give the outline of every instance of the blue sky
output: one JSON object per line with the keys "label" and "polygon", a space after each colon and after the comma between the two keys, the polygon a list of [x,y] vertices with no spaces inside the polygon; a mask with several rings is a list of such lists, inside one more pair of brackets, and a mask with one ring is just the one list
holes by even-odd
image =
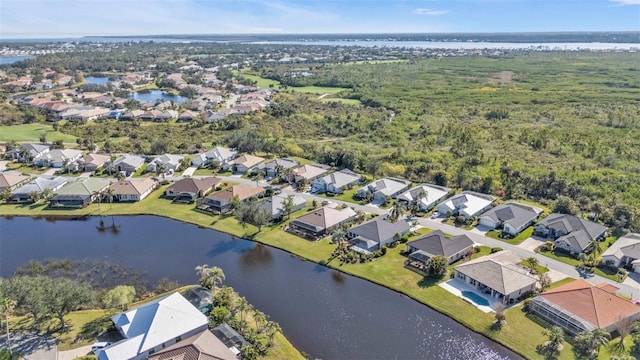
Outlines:
{"label": "blue sky", "polygon": [[559,31],[613,31],[640,30],[640,0],[235,0],[0,0],[0,38],[45,37],[68,37],[90,35],[204,34],[275,33],[351,33],[496,32]]}

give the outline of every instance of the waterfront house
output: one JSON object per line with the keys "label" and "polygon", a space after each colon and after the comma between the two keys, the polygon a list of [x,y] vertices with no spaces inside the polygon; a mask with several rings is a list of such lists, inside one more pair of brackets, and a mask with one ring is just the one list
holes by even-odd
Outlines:
{"label": "waterfront house", "polygon": [[168,188],[166,189],[165,194],[166,197],[179,201],[192,202],[203,197],[222,183],[222,179],[215,177],[207,177],[199,179],[193,178],[184,178],[176,182]]}
{"label": "waterfront house", "polygon": [[465,191],[456,195],[455,195],[440,203],[437,207],[437,211],[442,214],[450,214],[454,216],[462,216],[467,220],[479,215],[491,208],[492,204],[495,200],[495,197],[488,195],[470,191]]}
{"label": "waterfront house", "polygon": [[407,243],[407,248],[408,260],[406,264],[418,268],[422,271],[428,260],[434,256],[442,256],[447,258],[449,265],[463,258],[473,249],[474,243],[467,235],[459,235],[447,238],[442,230],[435,230],[412,241]]}
{"label": "waterfront house", "polygon": [[185,156],[180,155],[170,154],[165,154],[157,157],[152,160],[146,167],[146,172],[155,172],[158,167],[164,166],[166,173],[172,174],[176,172],[181,163]]}
{"label": "waterfront house", "polygon": [[242,184],[239,184],[210,195],[206,197],[202,203],[197,208],[201,210],[219,213],[224,213],[232,209],[233,197],[237,198],[242,203],[247,203],[250,199],[263,196],[265,191],[264,187],[259,187]]}
{"label": "waterfront house", "polygon": [[230,351],[231,351],[239,357],[240,357],[241,349],[246,346],[253,346],[247,340],[230,326],[226,322],[220,325],[211,329],[211,333],[213,334],[227,346]]}
{"label": "waterfront house", "polygon": [[28,182],[31,176],[24,175],[18,172],[2,172],[0,175],[0,192],[4,191],[5,189],[14,190],[20,186]]}
{"label": "waterfront house", "polygon": [[111,180],[106,178],[88,177],[90,178],[81,178],[68,184],[55,192],[55,194],[50,202],[50,207],[85,207],[97,199],[111,184]]}
{"label": "waterfront house", "polygon": [[223,165],[223,170],[230,170],[235,173],[246,173],[251,171],[264,162],[265,158],[254,156],[249,154],[245,154],[245,155],[235,158]]}
{"label": "waterfront house", "polygon": [[583,279],[579,279],[544,292],[529,302],[529,311],[553,325],[561,327],[564,331],[573,336],[581,332],[590,331],[599,328],[606,330],[611,334],[617,331],[617,323],[627,320],[631,322],[640,319],[640,307],[633,303],[616,295],[618,288],[612,285],[604,283],[598,285],[594,285]]}
{"label": "waterfront house", "polygon": [[317,179],[312,182],[312,192],[339,194],[343,193],[347,189],[357,184],[362,180],[362,176],[353,172],[352,170],[344,169],[343,170],[337,171],[323,177]]}
{"label": "waterfront house", "polygon": [[82,151],[73,149],[53,149],[38,156],[33,159],[34,166],[44,167],[61,168],[72,163],[76,161],[82,157]]}
{"label": "waterfront house", "polygon": [[113,192],[114,200],[120,202],[134,202],[141,201],[154,191],[157,185],[157,182],[150,178],[132,178],[130,179],[116,182],[111,184],[111,188]]}
{"label": "waterfront house", "polygon": [[410,187],[411,182],[407,180],[395,178],[384,178],[375,181],[363,187],[356,192],[356,196],[362,199],[372,196],[373,200],[382,201],[387,198],[395,198]]}
{"label": "waterfront house", "polygon": [[390,222],[385,216],[379,216],[349,229],[346,235],[349,243],[351,244],[350,248],[355,251],[366,253],[370,253],[380,249],[384,246],[400,240],[404,234],[410,231],[410,224],[405,221]]}
{"label": "waterfront house", "polygon": [[407,207],[410,203],[414,202],[417,204],[419,211],[426,211],[432,208],[439,202],[446,198],[451,190],[450,188],[428,184],[421,184],[408,190],[397,196],[397,200],[404,202]]}
{"label": "waterfront house", "polygon": [[172,294],[119,314],[112,316],[111,319],[123,339],[97,351],[98,360],[144,359],[168,347],[207,330],[209,322],[207,316],[202,313],[190,303],[178,292]]}
{"label": "waterfront house", "polygon": [[507,202],[490,209],[479,217],[479,225],[484,226],[490,229],[494,229],[501,228],[503,232],[514,236],[533,224],[543,210],[529,205],[522,204],[515,202]]}
{"label": "waterfront house", "polygon": [[228,347],[209,330],[205,330],[197,334],[187,338],[149,356],[148,360],[237,360],[238,358]]}
{"label": "waterfront house", "polygon": [[40,194],[47,189],[55,192],[64,186],[68,182],[67,178],[56,176],[38,176],[26,184],[13,190],[7,202],[14,203],[31,202],[32,200],[30,194],[34,192]]}
{"label": "waterfront house", "polygon": [[311,239],[317,239],[329,234],[338,227],[352,221],[357,217],[357,213],[352,209],[348,207],[342,209],[338,209],[328,205],[301,216],[293,221],[289,224],[288,231],[300,236]]}
{"label": "waterfront house", "polygon": [[553,213],[535,225],[535,234],[553,239],[557,247],[569,252],[578,253],[587,251],[591,246],[591,241],[604,239],[606,232],[606,227],[591,221],[571,215],[565,214]]}
{"label": "waterfront house", "polygon": [[621,237],[612,244],[602,254],[602,263],[611,268],[630,267],[633,272],[640,273],[640,234],[636,233],[629,233],[622,237]]}
{"label": "waterfront house", "polygon": [[145,158],[141,156],[135,155],[126,154],[121,156],[111,163],[107,165],[107,170],[114,172],[124,172],[128,176],[136,172],[145,162]]}
{"label": "waterfront house", "polygon": [[[259,203],[259,208],[267,210],[271,215],[272,221],[285,216],[283,207],[283,203],[287,201],[288,195],[284,194],[276,194]],[[293,208],[291,209],[291,213],[305,208],[306,204],[306,200],[302,197],[298,195],[293,195]]]}
{"label": "waterfront house", "polygon": [[537,281],[537,277],[531,274],[529,270],[519,265],[521,259],[515,254],[510,251],[501,251],[469,261],[454,267],[454,277],[474,287],[480,291],[490,296],[492,300],[510,304],[517,302],[523,296],[535,290]]}

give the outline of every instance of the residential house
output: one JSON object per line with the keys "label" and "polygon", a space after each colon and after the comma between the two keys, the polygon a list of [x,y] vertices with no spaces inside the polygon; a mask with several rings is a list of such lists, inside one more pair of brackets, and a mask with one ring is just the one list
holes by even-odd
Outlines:
{"label": "residential house", "polygon": [[454,267],[454,278],[460,280],[489,295],[493,300],[511,304],[516,302],[523,296],[535,290],[537,281],[537,277],[529,273],[529,270],[519,265],[521,259],[516,255],[509,251],[501,251],[469,261]]}
{"label": "residential house", "polygon": [[100,154],[90,153],[77,160],[77,166],[78,170],[81,170],[87,172],[93,172],[102,167],[106,163],[110,161],[111,157],[107,154]]}
{"label": "residential house", "polygon": [[212,291],[202,286],[198,286],[187,290],[182,294],[193,306],[197,308],[203,313],[208,314],[212,310],[213,306],[213,297],[214,295]]}
{"label": "residential house", "polygon": [[67,178],[56,176],[40,176],[35,178],[26,184],[13,190],[8,200],[11,203],[31,202],[31,198],[30,193],[35,192],[41,194],[45,189],[49,189],[55,192],[67,184]]}
{"label": "residential house", "polygon": [[172,110],[168,110],[164,111],[155,118],[156,121],[169,121],[173,119],[176,119],[179,115],[178,111]]}
{"label": "residential house", "polygon": [[146,359],[150,356],[186,339],[207,330],[209,322],[207,316],[202,313],[177,292],[125,312],[112,316],[111,319],[123,339],[97,351],[98,360],[113,360],[130,359],[139,360]]}
{"label": "residential house", "polygon": [[107,170],[114,172],[125,172],[127,176],[128,176],[136,172],[145,162],[145,158],[141,156],[135,155],[126,154],[121,156],[111,163],[107,165]]}
{"label": "residential house", "polygon": [[192,360],[238,360],[237,356],[219,339],[210,331],[204,330],[198,334],[194,335],[149,356],[148,360],[171,360],[175,359]]}
{"label": "residential house", "polygon": [[253,346],[246,339],[232,328],[232,327],[225,323],[211,329],[211,333],[213,334],[225,344],[228,348],[231,351],[239,357],[241,353],[242,348],[246,346]]}
{"label": "residential house", "polygon": [[[26,143],[19,146],[11,150],[7,151],[6,156],[9,158],[15,159],[21,162],[25,162],[30,161],[43,154],[50,151],[50,145],[46,144]],[[26,159],[24,155],[28,155]]]}
{"label": "residential house", "polygon": [[53,149],[34,158],[33,161],[34,165],[41,167],[61,168],[74,162],[82,157],[82,151],[74,149]]}
{"label": "residential house", "polygon": [[165,194],[166,197],[174,199],[178,201],[192,202],[205,196],[209,192],[222,183],[222,179],[215,177],[205,177],[203,178],[184,178],[176,182],[168,188],[166,189]]}
{"label": "residential house", "polygon": [[362,176],[344,168],[343,170],[337,171],[323,177],[317,179],[312,182],[312,191],[314,192],[340,194],[344,192],[347,189],[357,184],[362,180]]}
{"label": "residential house", "polygon": [[154,109],[154,110],[149,111],[139,116],[140,119],[144,121],[156,121],[161,114],[162,116],[162,112],[163,111]]}
{"label": "residential house", "polygon": [[304,165],[295,169],[294,170],[294,174],[292,179],[294,183],[299,183],[304,180],[310,183],[319,178],[324,176],[329,171],[330,167],[326,165],[320,164],[315,164],[311,165]]}
{"label": "residential house", "polygon": [[110,185],[113,192],[114,200],[120,202],[134,202],[141,201],[154,191],[157,185],[156,181],[150,178],[130,178],[132,179],[115,182]]}
{"label": "residential house", "polygon": [[265,177],[270,178],[274,178],[280,174],[286,169],[294,169],[299,166],[299,162],[295,160],[287,158],[278,158],[267,162],[260,166],[261,170],[265,171]]}
{"label": "residential house", "polygon": [[357,214],[354,210],[348,207],[343,209],[339,209],[329,206],[328,205],[308,213],[292,221],[289,225],[288,231],[306,238],[315,239],[320,238],[329,234],[338,227],[356,219]]}
{"label": "residential house", "polygon": [[430,209],[447,197],[451,189],[446,187],[428,184],[421,184],[408,190],[397,196],[397,200],[405,202],[407,206],[412,202],[416,203],[420,211],[426,211]]}
{"label": "residential house", "polygon": [[18,172],[2,172],[0,175],[0,193],[8,189],[12,191],[24,184],[28,182],[31,176],[24,175]]}
{"label": "residential house", "polygon": [[539,208],[515,202],[507,202],[490,209],[479,217],[479,224],[490,229],[494,229],[501,228],[503,232],[515,236],[526,228],[533,224],[543,210]]}
{"label": "residential house", "polygon": [[597,285],[592,284],[583,279],[579,279],[544,292],[529,302],[529,310],[552,325],[559,326],[567,333],[573,336],[581,332],[590,331],[599,328],[606,330],[611,334],[617,331],[617,324],[621,321],[627,320],[631,322],[640,319],[640,307],[633,303],[616,295],[618,288],[612,285],[604,283]]}
{"label": "residential house", "polygon": [[556,246],[567,251],[577,253],[582,253],[589,249],[593,240],[599,240],[605,238],[606,227],[591,221],[571,215],[565,214],[553,213],[535,225],[535,234],[554,239]]}
{"label": "residential house", "polygon": [[449,265],[463,258],[473,249],[474,243],[467,235],[459,235],[447,238],[442,230],[436,230],[422,236],[415,240],[407,243],[408,260],[406,264],[422,270],[430,258],[434,256],[442,256],[447,258]]}
{"label": "residential house", "polygon": [[462,193],[455,195],[440,203],[437,207],[437,211],[442,214],[450,214],[454,216],[462,216],[467,220],[476,216],[478,216],[487,210],[491,208],[493,202],[495,201],[495,197],[488,195],[470,191],[464,191]]}
{"label": "residential house", "polygon": [[[274,220],[286,216],[284,209],[283,203],[287,201],[288,195],[284,194],[278,194],[272,196],[265,200],[259,203],[259,207],[268,211],[271,215],[272,220]],[[302,197],[298,195],[293,195],[292,202],[293,200],[293,206],[291,210],[291,213],[305,208],[306,204],[306,200]]]}
{"label": "residential house", "polygon": [[187,110],[180,114],[177,121],[180,122],[190,122],[198,118],[198,115],[195,113],[191,111]]}
{"label": "residential house", "polygon": [[223,165],[223,169],[227,170],[231,169],[235,173],[246,173],[251,171],[264,162],[265,158],[254,156],[249,154],[245,154],[230,161]]}
{"label": "residential house", "polygon": [[411,186],[411,181],[395,178],[389,178],[391,177],[377,180],[363,187],[356,192],[356,196],[363,199],[368,198],[369,195],[375,200],[382,201],[388,198],[395,198],[406,190]]}
{"label": "residential house", "polygon": [[94,201],[110,186],[111,180],[106,178],[88,177],[90,178],[82,178],[67,184],[67,185],[56,191],[50,202],[50,207],[85,207]]}
{"label": "residential house", "polygon": [[238,154],[235,150],[223,147],[217,146],[204,153],[198,155],[192,159],[192,165],[197,166],[202,166],[206,165],[210,162],[216,162],[221,166],[236,158]]}
{"label": "residential house", "polygon": [[261,187],[257,187],[243,184],[239,184],[210,195],[205,198],[202,204],[198,205],[198,209],[218,213],[224,213],[232,209],[233,198],[236,197],[242,203],[248,202],[250,199],[260,197],[264,194],[265,189]]}
{"label": "residential house", "polygon": [[633,271],[640,274],[640,233],[629,233],[622,237],[621,237],[612,244],[602,254],[602,263],[613,268],[626,267],[630,266]]}
{"label": "residential house", "polygon": [[346,236],[351,245],[350,249],[365,253],[370,253],[380,249],[384,246],[392,243],[401,239],[402,235],[410,231],[410,224],[405,221],[390,222],[386,217],[380,216],[349,229]]}
{"label": "residential house", "polygon": [[142,110],[136,109],[138,110],[134,110],[123,113],[120,117],[119,120],[133,120],[139,118],[145,114],[146,113]]}
{"label": "residential house", "polygon": [[176,172],[185,156],[179,155],[169,154],[165,154],[157,157],[150,162],[146,167],[146,172],[155,172],[158,167],[164,166],[165,172],[171,174]]}

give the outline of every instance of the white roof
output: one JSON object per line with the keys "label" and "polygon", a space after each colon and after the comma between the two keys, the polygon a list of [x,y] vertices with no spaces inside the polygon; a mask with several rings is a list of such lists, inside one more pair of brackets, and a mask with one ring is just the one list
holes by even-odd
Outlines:
{"label": "white roof", "polygon": [[460,194],[452,196],[443,203],[442,204],[452,211],[457,208],[461,214],[465,214],[469,217],[478,215],[477,213],[492,203],[496,199],[489,195],[480,194],[466,191]]}
{"label": "white roof", "polygon": [[181,295],[177,292],[168,296],[147,304],[112,317],[112,321],[126,338],[105,348],[99,353],[99,359],[127,359],[132,358],[153,348],[208,324],[208,318],[203,314]]}
{"label": "white roof", "polygon": [[[445,187],[438,186],[427,184],[421,184],[404,192],[398,196],[398,200],[403,200],[409,202],[416,200],[424,206],[426,206],[440,200],[449,193],[450,189]],[[421,191],[424,191],[427,196],[420,199],[417,199]]]}
{"label": "white roof", "polygon": [[634,233],[630,233],[616,240],[607,250],[602,253],[602,257],[613,256],[619,260],[622,259],[625,255],[631,258],[636,259],[640,258],[638,255],[640,255],[640,234]]}

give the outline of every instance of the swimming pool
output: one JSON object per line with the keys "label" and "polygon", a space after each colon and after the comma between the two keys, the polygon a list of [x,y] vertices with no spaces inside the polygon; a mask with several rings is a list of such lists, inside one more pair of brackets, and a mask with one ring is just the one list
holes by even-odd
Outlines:
{"label": "swimming pool", "polygon": [[462,291],[462,295],[470,300],[477,305],[484,306],[488,306],[490,305],[488,301],[484,298],[473,292],[469,291]]}

